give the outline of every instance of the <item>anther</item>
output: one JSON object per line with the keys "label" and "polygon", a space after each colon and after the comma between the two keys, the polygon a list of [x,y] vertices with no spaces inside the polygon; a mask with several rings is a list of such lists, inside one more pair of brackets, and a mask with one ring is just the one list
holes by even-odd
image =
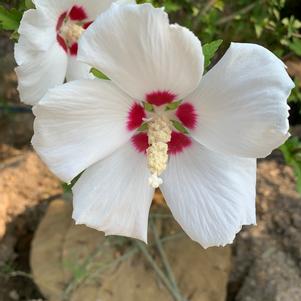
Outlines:
{"label": "anther", "polygon": [[171,123],[166,117],[162,116],[154,116],[148,124],[148,140],[149,146],[146,151],[147,157],[148,167],[152,175],[149,178],[149,183],[153,188],[157,188],[161,184],[163,183],[163,180],[159,177],[166,168],[168,160],[168,143],[171,139]]}
{"label": "anther", "polygon": [[69,47],[78,42],[78,40],[83,32],[84,31],[83,27],[71,21],[66,21],[62,26],[60,30],[60,33],[64,39],[66,43]]}

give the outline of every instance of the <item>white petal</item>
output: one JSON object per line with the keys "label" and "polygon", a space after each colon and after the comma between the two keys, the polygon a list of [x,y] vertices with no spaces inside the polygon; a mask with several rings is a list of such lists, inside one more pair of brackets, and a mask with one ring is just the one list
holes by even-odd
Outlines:
{"label": "white petal", "polygon": [[56,40],[56,21],[48,17],[48,15],[37,9],[31,9],[24,12],[18,31],[21,37],[26,38],[27,42],[31,44],[34,50],[46,50],[50,48]]}
{"label": "white petal", "polygon": [[247,157],[265,157],[274,149],[283,143],[289,137],[288,110],[287,99],[294,84],[286,72],[284,64],[272,53],[259,45],[251,44],[232,43],[227,52],[217,65],[204,76],[197,90],[186,99],[196,105],[199,117],[197,129],[192,134],[200,143],[213,150],[235,155]]}
{"label": "white petal", "polygon": [[94,20],[99,14],[108,9],[115,0],[46,0],[48,1],[42,0],[34,0],[36,6],[44,12],[48,14],[53,18],[56,19],[63,13],[70,10],[74,5],[82,6],[87,14],[88,20]]}
{"label": "white petal", "polygon": [[93,77],[90,72],[91,68],[90,66],[77,60],[76,57],[70,56],[68,58],[68,64],[66,77],[67,81],[70,81],[78,79],[82,79],[93,78]]}
{"label": "white petal", "polygon": [[88,226],[104,232],[108,235],[123,235],[147,241],[147,228],[149,211],[154,191],[148,184],[149,173],[147,167],[146,156],[135,151],[131,143],[127,143],[108,157],[88,168],[82,175],[73,188],[73,202],[74,208],[73,217],[78,224],[85,224]]}
{"label": "white petal", "polygon": [[120,5],[129,4],[136,4],[136,1],[134,0],[115,0],[114,2]]}
{"label": "white petal", "polygon": [[115,0],[78,0],[76,4],[78,5],[82,5],[86,12],[87,12],[88,18],[90,20],[95,20],[97,16],[108,9],[114,1]]}
{"label": "white petal", "polygon": [[72,6],[76,4],[77,1],[73,0],[33,0],[34,3],[37,8],[38,9],[42,11],[50,17],[48,18],[52,18],[52,19],[57,21],[58,17],[63,13],[69,10]]}
{"label": "white petal", "polygon": [[38,54],[42,52],[39,50],[33,45],[28,40],[24,35],[21,35],[18,40],[18,43],[15,44],[14,49],[14,56],[17,64],[19,65],[35,60],[37,55],[40,55]]}
{"label": "white petal", "polygon": [[35,104],[42,98],[49,89],[63,83],[66,75],[67,61],[67,56],[63,49],[55,42],[48,51],[38,53],[34,59],[30,60],[31,54],[27,56],[22,55],[19,57],[21,62],[26,62],[15,69],[18,79],[18,88],[21,100],[28,104]]}
{"label": "white petal", "polygon": [[199,243],[204,247],[225,245],[232,242],[236,233],[240,230],[242,225],[252,224],[256,224],[255,203],[256,167],[256,159],[244,158],[229,156],[213,152],[195,142],[189,148],[185,149],[183,153],[171,156],[167,169],[163,175],[163,184],[161,187],[162,192],[174,216],[184,230],[191,238]]}
{"label": "white petal", "polygon": [[67,83],[49,91],[39,104],[32,109],[36,117],[34,125],[34,134],[32,142],[35,149],[44,161],[55,174],[63,180],[67,182],[71,181],[74,177],[89,166],[108,155],[129,140],[131,133],[126,128],[126,121],[128,112],[132,102],[130,98],[117,88],[111,81],[93,80],[80,80]]}
{"label": "white petal", "polygon": [[178,99],[182,98],[195,89],[199,82],[203,71],[203,57],[201,44],[195,35],[186,28],[176,25],[169,25],[168,15],[161,8],[153,8],[150,4],[134,5],[119,5],[113,4],[111,8],[99,16],[80,38],[78,58],[103,72],[121,88],[134,98],[140,100],[145,99],[146,94],[157,91],[168,91],[177,95]]}

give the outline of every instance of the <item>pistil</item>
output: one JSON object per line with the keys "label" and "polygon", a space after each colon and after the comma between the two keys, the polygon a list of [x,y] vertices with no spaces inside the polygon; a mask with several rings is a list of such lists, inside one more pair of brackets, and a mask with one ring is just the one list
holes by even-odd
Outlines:
{"label": "pistil", "polygon": [[170,142],[172,130],[171,129],[172,124],[166,116],[162,115],[154,115],[152,119],[148,123],[148,128],[147,132],[148,138],[148,142],[149,146],[146,151],[147,157],[148,167],[152,175],[149,178],[149,184],[154,188],[160,187],[158,186],[163,183],[163,180],[159,177],[166,168],[168,160],[168,142]]}

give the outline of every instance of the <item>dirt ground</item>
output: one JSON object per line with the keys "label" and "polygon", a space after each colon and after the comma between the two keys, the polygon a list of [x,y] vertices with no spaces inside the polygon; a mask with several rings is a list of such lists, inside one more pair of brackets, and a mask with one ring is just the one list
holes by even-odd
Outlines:
{"label": "dirt ground", "polygon": [[[292,169],[282,164],[277,155],[268,160],[263,160],[258,163],[257,202],[257,211],[258,223],[256,227],[246,227],[238,235],[232,247],[232,268],[228,285],[227,301],[288,301],[301,300],[301,235],[301,199],[295,191]],[[32,237],[50,201],[61,195],[62,191],[61,186],[57,179],[50,174],[46,168],[32,151],[28,149],[20,150],[1,145],[0,151],[1,155],[0,188],[1,201],[0,206],[1,218],[0,231],[2,235],[0,246],[0,300],[6,301],[15,300],[35,300],[42,297],[34,283],[30,278],[29,255]]]}
{"label": "dirt ground", "polygon": [[[15,78],[11,68],[12,62],[12,54],[4,56],[9,50],[2,47],[0,38],[0,66],[3,71],[0,75],[0,82],[5,84],[0,86],[0,94],[17,106],[17,112],[6,112],[0,111],[0,301],[23,300],[31,301],[45,300],[32,279],[29,262],[30,249],[33,236],[50,202],[61,196],[63,192],[61,184],[47,169],[30,148],[30,138],[32,134],[32,127],[33,115],[22,105],[18,104],[15,86]],[[258,162],[257,199],[257,218],[258,222],[256,227],[245,227],[237,236],[235,243],[231,246],[232,252],[232,264],[227,291],[227,301],[301,301],[301,199],[295,190],[294,176],[290,167],[285,166],[280,155],[276,152],[268,158]]]}

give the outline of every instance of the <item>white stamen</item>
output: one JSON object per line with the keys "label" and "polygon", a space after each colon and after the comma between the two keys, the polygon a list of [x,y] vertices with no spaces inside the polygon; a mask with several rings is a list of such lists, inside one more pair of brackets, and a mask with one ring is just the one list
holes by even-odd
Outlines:
{"label": "white stamen", "polygon": [[149,181],[148,181],[150,186],[152,186],[154,188],[158,188],[163,182],[162,178],[158,177],[157,174],[153,174],[149,177]]}
{"label": "white stamen", "polygon": [[84,29],[79,25],[71,21],[66,21],[62,26],[60,29],[60,33],[64,39],[66,43],[69,47],[73,45],[75,43],[77,43],[81,35],[84,31]]}
{"label": "white stamen", "polygon": [[158,177],[166,169],[168,160],[168,143],[171,139],[171,123],[167,117],[163,116],[157,116],[159,115],[153,117],[151,121],[148,124],[148,141],[149,145],[150,145],[146,151],[147,157],[148,167],[152,175],[149,178],[149,183],[152,187],[156,188],[163,183],[162,179]]}

